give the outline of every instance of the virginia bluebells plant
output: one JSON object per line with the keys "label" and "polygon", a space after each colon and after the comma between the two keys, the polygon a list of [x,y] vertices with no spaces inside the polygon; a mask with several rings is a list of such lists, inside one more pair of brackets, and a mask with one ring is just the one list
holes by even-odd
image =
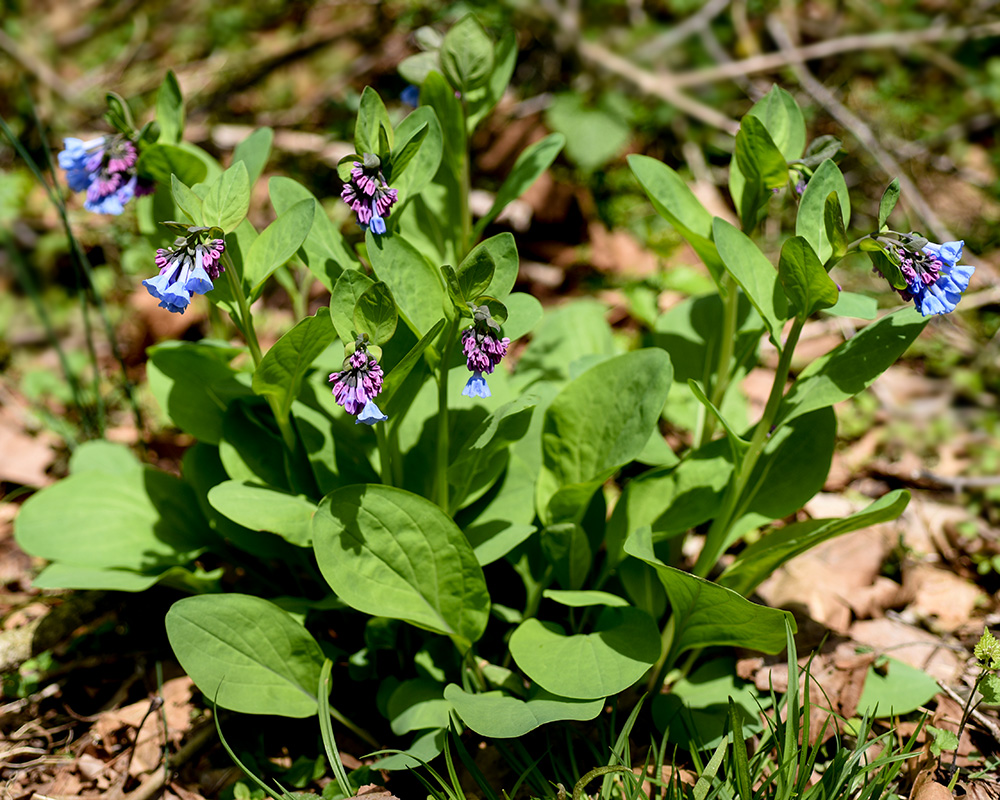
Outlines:
{"label": "virginia bluebells plant", "polygon": [[387,420],[387,415],[383,414],[373,400],[381,392],[383,383],[383,371],[372,354],[368,352],[368,339],[366,335],[360,335],[355,342],[353,351],[345,358],[342,371],[330,374],[329,382],[334,384],[332,391],[337,403],[343,407],[349,414],[356,416],[356,424],[363,423],[370,425]]}
{"label": "virginia bluebells plant", "polygon": [[87,141],[71,137],[64,140],[64,150],[58,154],[59,166],[66,171],[68,185],[74,191],[86,191],[85,209],[92,212],[117,215],[123,212],[125,204],[134,197],[152,192],[154,187],[150,182],[138,178],[135,168],[138,160],[138,154],[135,144],[124,135],[98,137]]}
{"label": "virginia bluebells plant", "polygon": [[160,300],[159,306],[173,312],[184,313],[194,294],[205,294],[214,288],[213,282],[225,270],[220,260],[226,244],[223,239],[202,240],[208,228],[190,226],[186,235],[177,237],[172,248],[158,249],[155,261],[160,270],[156,277],[142,282],[152,296]]}
{"label": "virginia bluebells plant", "polygon": [[912,300],[916,308],[925,316],[949,313],[955,310],[974,272],[974,267],[957,263],[962,259],[964,241],[953,241],[940,244],[930,242],[915,234],[881,234],[880,238],[889,238],[890,249],[897,255],[899,268],[907,284],[905,289],[895,289],[905,301]]}
{"label": "virginia bluebells plant", "polygon": [[385,217],[389,216],[390,210],[397,199],[397,191],[389,187],[382,172],[380,159],[375,154],[365,153],[362,162],[353,162],[349,181],[344,184],[341,196],[356,214],[358,224],[363,228],[370,226],[373,233],[382,234],[386,232]]}
{"label": "virginia bluebells plant", "polygon": [[509,338],[499,338],[500,326],[492,317],[487,306],[482,306],[472,306],[473,316],[473,324],[462,333],[463,351],[466,357],[468,369],[473,372],[462,392],[463,396],[484,398],[492,396],[483,374],[491,374],[507,352],[510,342]]}

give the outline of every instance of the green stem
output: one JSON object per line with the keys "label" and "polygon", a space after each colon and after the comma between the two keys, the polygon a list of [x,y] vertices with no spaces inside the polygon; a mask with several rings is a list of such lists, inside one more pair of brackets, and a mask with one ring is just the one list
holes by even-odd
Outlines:
{"label": "green stem", "polygon": [[714,519],[705,540],[705,544],[693,570],[695,576],[704,577],[710,572],[727,545],[727,536],[736,516],[742,497],[756,464],[768,441],[784,393],[793,354],[804,324],[803,318],[796,318],[792,326],[781,354],[775,376],[762,418],[758,423],[748,449],[729,485],[720,514]]}
{"label": "green stem", "polygon": [[647,691],[657,694],[662,685],[665,673],[668,666],[667,661],[673,646],[676,626],[676,614],[672,612],[661,633],[661,655],[650,671],[650,679],[647,685]]}
{"label": "green stem", "polygon": [[[731,379],[732,361],[735,345],[739,300],[737,283],[728,273],[723,281],[725,290],[723,328],[715,379],[710,396],[711,404],[720,409]],[[704,419],[704,424],[696,438],[696,447],[700,447],[710,440],[715,430],[717,418],[709,412]]]}
{"label": "green stem", "polygon": [[449,448],[448,379],[451,355],[458,328],[459,320],[457,315],[452,321],[446,332],[439,366],[438,393],[437,441],[435,479],[435,498],[438,505],[447,512],[449,490],[447,477]]}
{"label": "green stem", "polygon": [[393,481],[392,464],[386,430],[386,423],[382,423],[374,425],[379,454],[381,479],[383,484],[389,486],[393,486]]}
{"label": "green stem", "polygon": [[223,251],[222,256],[228,283],[232,294],[238,306],[238,317],[237,324],[249,348],[255,367],[259,365],[262,359],[262,355],[253,324],[248,302],[243,290],[233,262],[227,251]]}

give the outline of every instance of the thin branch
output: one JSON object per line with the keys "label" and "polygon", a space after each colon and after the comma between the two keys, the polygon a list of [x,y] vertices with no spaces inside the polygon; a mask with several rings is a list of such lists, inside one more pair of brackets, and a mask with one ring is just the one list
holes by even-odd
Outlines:
{"label": "thin branch", "polygon": [[678,89],[709,84],[755,73],[773,71],[795,64],[852,51],[882,49],[901,49],[915,44],[948,41],[956,42],[1000,36],[1000,21],[977,26],[946,28],[932,28],[920,31],[884,32],[852,35],[800,47],[793,47],[779,52],[754,56],[734,62],[672,75],[670,79],[674,87]]}
{"label": "thin branch", "polygon": [[841,103],[822,83],[815,78],[802,62],[801,56],[793,60],[792,54],[802,52],[795,48],[781,21],[772,14],[767,21],[768,30],[786,56],[802,88],[816,100],[845,129],[854,135],[875,159],[889,178],[895,177],[899,179],[901,196],[939,241],[947,241],[953,238],[951,232],[931,208],[913,181],[903,171],[896,158],[883,147],[869,126]]}
{"label": "thin branch", "polygon": [[652,73],[636,65],[627,59],[594,42],[578,41],[575,46],[582,60],[615,74],[636,86],[640,91],[668,102],[682,112],[695,119],[733,135],[738,131],[739,125],[735,120],[681,92],[673,82],[672,76],[664,72]]}
{"label": "thin branch", "polygon": [[659,55],[681,43],[687,38],[708,28],[713,19],[721,14],[729,5],[732,0],[709,0],[699,10],[662,34],[655,37],[635,50],[634,55],[640,60],[645,60]]}

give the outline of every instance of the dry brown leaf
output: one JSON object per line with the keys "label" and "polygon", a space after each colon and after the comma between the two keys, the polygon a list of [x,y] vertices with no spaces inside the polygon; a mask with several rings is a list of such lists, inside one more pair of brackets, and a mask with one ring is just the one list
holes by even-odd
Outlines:
{"label": "dry brown leaf", "polygon": [[51,483],[52,479],[46,472],[53,462],[55,455],[52,448],[56,441],[55,437],[44,431],[35,436],[26,432],[23,412],[11,406],[0,406],[0,452],[3,456],[0,460],[0,479],[16,484],[37,487],[44,487]]}
{"label": "dry brown leaf", "polygon": [[922,618],[933,618],[933,625],[939,632],[952,633],[968,624],[983,592],[975,585],[952,572],[940,569],[930,564],[920,563],[906,569],[904,573],[904,586],[908,587],[914,598],[910,607]]}
{"label": "dry brown leaf", "polygon": [[777,607],[805,606],[811,618],[838,632],[846,632],[851,623],[851,612],[867,616],[896,601],[899,586],[890,582],[876,580],[889,547],[886,526],[876,526],[833,539],[790,561],[761,584],[757,591],[770,606]]}
{"label": "dry brown leaf", "polygon": [[928,632],[897,620],[884,619],[857,621],[850,627],[850,635],[856,642],[872,647],[878,655],[885,654],[925,671],[941,682],[953,683],[962,671],[962,663],[956,654],[945,646],[940,638]]}

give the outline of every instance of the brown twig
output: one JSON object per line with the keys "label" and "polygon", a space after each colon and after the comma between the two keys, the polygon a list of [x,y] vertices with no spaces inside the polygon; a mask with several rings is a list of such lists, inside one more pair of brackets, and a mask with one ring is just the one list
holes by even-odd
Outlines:
{"label": "brown twig", "polygon": [[1000,21],[977,26],[946,28],[932,28],[921,31],[882,32],[870,34],[858,34],[825,41],[806,46],[784,49],[780,52],[763,54],[733,62],[671,75],[672,85],[678,89],[709,84],[755,73],[774,71],[793,65],[851,51],[904,48],[919,43],[930,43],[944,41],[956,42],[1000,36]]}
{"label": "brown twig", "polygon": [[708,125],[734,135],[739,129],[738,123],[726,115],[698,101],[681,91],[674,83],[671,74],[662,71],[655,73],[646,70],[595,42],[581,41],[576,42],[576,49],[582,60],[613,73],[634,85],[641,91],[651,96],[657,97],[672,105],[683,113]]}

